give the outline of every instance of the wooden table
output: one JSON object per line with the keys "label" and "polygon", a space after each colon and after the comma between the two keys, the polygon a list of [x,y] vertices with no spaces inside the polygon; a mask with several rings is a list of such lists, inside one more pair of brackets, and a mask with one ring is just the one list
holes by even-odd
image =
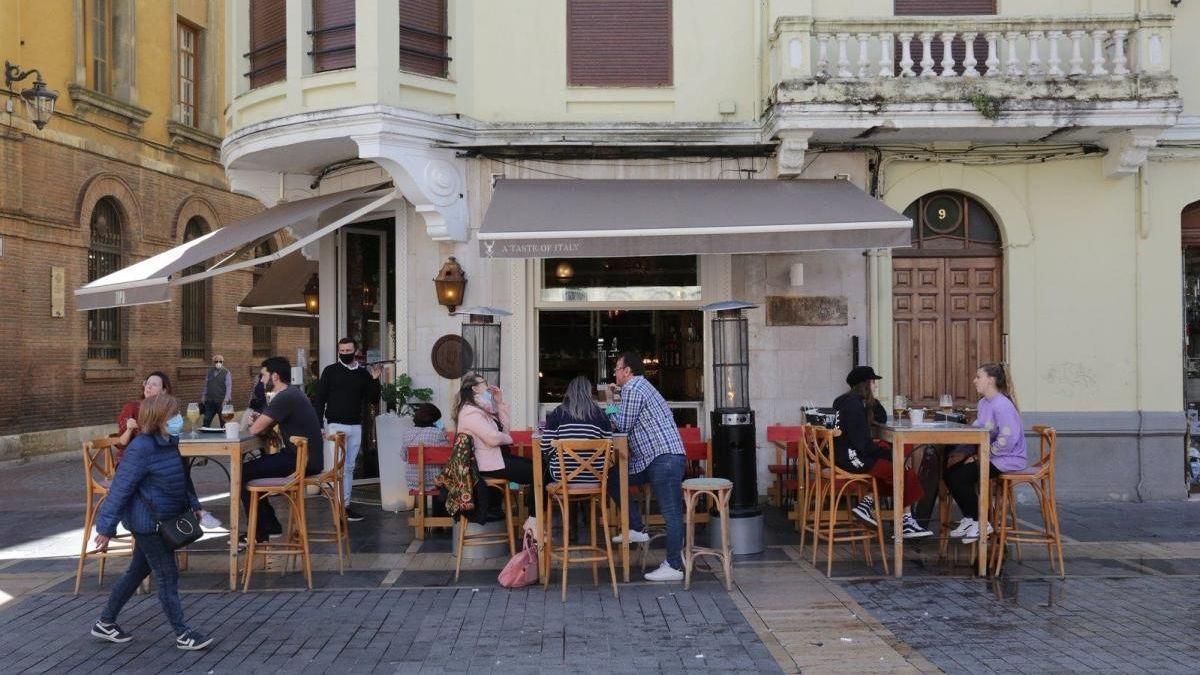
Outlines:
{"label": "wooden table", "polygon": [[181,436],[179,446],[180,454],[185,457],[221,457],[229,460],[230,493],[230,510],[228,522],[230,567],[229,572],[229,590],[236,590],[238,574],[238,547],[242,458],[245,453],[258,448],[262,445],[258,437],[253,435],[243,435],[236,441],[225,438],[224,433],[201,433],[195,438],[190,431]]}
{"label": "wooden table", "polygon": [[[628,583],[630,579],[629,512],[630,505],[628,463],[629,455],[627,434],[614,434],[612,439],[613,447],[617,456],[616,468],[619,475],[620,497],[619,503],[620,515],[619,519],[622,538],[620,553],[624,582]],[[544,508],[545,490],[542,482],[543,470],[543,457],[540,448],[540,437],[534,436],[533,450],[535,505],[535,516],[539,524],[544,524]],[[539,570],[543,580],[548,571],[545,563],[547,559],[543,557]],[[540,551],[546,551],[543,546]]]}
{"label": "wooden table", "polygon": [[978,574],[984,576],[987,570],[987,538],[990,481],[989,436],[987,429],[951,422],[930,422],[914,425],[909,421],[893,422],[879,426],[879,436],[892,444],[894,556],[893,572],[897,578],[903,575],[903,505],[905,446],[925,444],[942,445],[978,445],[976,460],[980,475],[979,484],[979,505]]}

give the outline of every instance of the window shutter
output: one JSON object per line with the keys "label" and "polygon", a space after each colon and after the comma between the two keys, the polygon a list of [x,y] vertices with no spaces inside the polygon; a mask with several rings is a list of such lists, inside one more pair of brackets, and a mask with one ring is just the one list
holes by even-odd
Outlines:
{"label": "window shutter", "polygon": [[567,0],[567,59],[569,84],[580,86],[667,86],[672,84],[673,69],[671,0]]}
{"label": "window shutter", "polygon": [[1181,232],[1182,238],[1182,244],[1184,248],[1200,248],[1200,202],[1195,202],[1184,208],[1182,214]]}
{"label": "window shutter", "polygon": [[318,72],[355,67],[355,0],[314,0],[313,5],[312,55],[314,59],[314,71]]}
{"label": "window shutter", "polygon": [[996,0],[894,0],[894,12],[895,16],[912,15],[984,15],[996,13]]}
{"label": "window shutter", "polygon": [[[894,16],[914,15],[987,15],[996,14],[996,0],[894,0]],[[977,62],[976,70],[981,74],[987,73],[986,63],[988,52],[986,37],[981,34],[976,37],[973,46],[974,55]],[[965,57],[965,43],[961,37],[956,37],[951,45],[952,57],[956,64],[961,64]],[[931,54],[934,61],[940,64],[945,50],[939,38],[931,44]],[[922,54],[922,42],[915,37],[909,45],[914,61],[920,61]],[[896,76],[900,73],[899,63],[902,47],[898,38],[894,45]],[[961,65],[956,65],[954,71],[961,76],[963,69]],[[913,72],[919,74],[922,70],[919,65],[913,65]],[[940,74],[940,66],[934,69]]]}
{"label": "window shutter", "polygon": [[399,0],[400,14],[400,34],[399,45],[401,70],[435,77],[446,77],[448,73],[448,43],[449,39],[446,0]]}
{"label": "window shutter", "polygon": [[254,88],[282,80],[286,77],[286,0],[251,0],[250,9],[250,51],[245,55],[249,58],[250,70],[247,74],[250,79],[250,87]]}

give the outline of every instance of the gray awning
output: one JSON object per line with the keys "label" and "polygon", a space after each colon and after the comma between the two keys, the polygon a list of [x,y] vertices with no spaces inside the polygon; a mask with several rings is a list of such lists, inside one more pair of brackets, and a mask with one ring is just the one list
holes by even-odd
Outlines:
{"label": "gray awning", "polygon": [[[211,277],[221,273],[246,268],[258,263],[280,259],[306,244],[378,207],[394,198],[394,191],[381,185],[370,185],[345,191],[279,204],[253,216],[221,228],[93,281],[75,290],[76,309],[85,310],[170,301],[170,287]],[[370,203],[362,206],[271,254],[254,260],[231,262],[238,254],[282,229],[313,220],[325,212],[352,201],[374,198]],[[182,276],[183,270],[219,258],[219,262],[203,272]]]}
{"label": "gray awning", "polygon": [[302,252],[297,251],[273,263],[256,282],[253,288],[237,307],[238,324],[242,325],[261,326],[310,327],[317,325],[318,316],[306,313],[303,292],[310,278],[318,273],[318,262],[307,259]]}
{"label": "gray awning", "polygon": [[638,256],[784,252],[841,249],[908,247],[911,239],[911,220],[843,180],[612,180],[506,179],[497,181],[494,195],[478,234],[482,256],[510,258]]}

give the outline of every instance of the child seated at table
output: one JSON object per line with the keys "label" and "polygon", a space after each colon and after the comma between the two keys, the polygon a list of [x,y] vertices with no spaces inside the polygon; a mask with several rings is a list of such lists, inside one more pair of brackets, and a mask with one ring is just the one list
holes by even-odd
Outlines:
{"label": "child seated at table", "polygon": [[[880,378],[870,366],[857,366],[848,374],[846,381],[851,389],[834,400],[833,407],[838,413],[840,434],[835,441],[835,463],[842,470],[853,473],[869,473],[879,481],[881,489],[891,490],[893,470],[891,446],[872,439],[870,423],[884,424],[888,420],[886,411],[876,398]],[[933,533],[922,527],[911,514],[911,506],[924,495],[918,476],[913,469],[904,466],[904,497],[903,536],[907,539],[928,537]],[[855,515],[872,526],[876,525],[874,500],[870,494],[860,500],[852,510]]]}

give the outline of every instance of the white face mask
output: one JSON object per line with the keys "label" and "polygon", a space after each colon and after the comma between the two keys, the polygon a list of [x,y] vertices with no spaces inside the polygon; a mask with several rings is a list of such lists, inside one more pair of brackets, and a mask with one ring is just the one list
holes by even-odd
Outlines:
{"label": "white face mask", "polygon": [[484,392],[476,394],[476,401],[488,407],[494,407],[494,398],[492,392],[489,390],[485,390]]}

